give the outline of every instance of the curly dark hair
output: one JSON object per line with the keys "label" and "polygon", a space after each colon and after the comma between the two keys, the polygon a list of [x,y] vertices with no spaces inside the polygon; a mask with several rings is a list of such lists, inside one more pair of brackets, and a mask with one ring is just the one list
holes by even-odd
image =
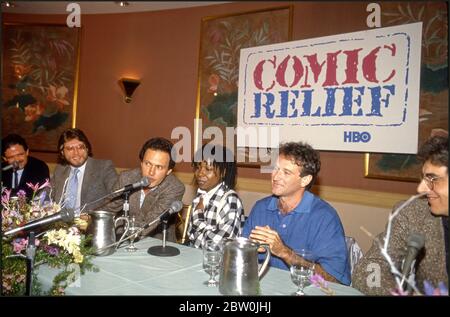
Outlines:
{"label": "curly dark hair", "polygon": [[192,165],[195,169],[199,166],[202,161],[211,160],[214,168],[218,168],[220,175],[221,179],[225,185],[229,189],[234,189],[236,184],[237,168],[234,156],[232,152],[227,148],[221,145],[217,144],[208,144],[203,145],[201,149],[197,150],[192,161]]}
{"label": "curly dark hair", "polygon": [[423,143],[418,152],[418,157],[421,162],[424,163],[429,160],[433,165],[444,166],[448,167],[448,136],[444,136],[438,135],[440,136],[435,136],[431,137]]}
{"label": "curly dark hair", "polygon": [[82,130],[81,130],[77,128],[67,128],[61,135],[58,142],[58,162],[62,164],[67,164],[67,162],[64,156],[63,151],[65,142],[69,141],[73,139],[77,139],[82,142],[86,147],[89,158],[93,156],[92,147],[87,137]]}
{"label": "curly dark hair", "polygon": [[168,154],[170,158],[169,165],[169,169],[173,169],[175,165],[175,161],[172,157],[172,153],[173,143],[170,141],[164,138],[160,137],[156,137],[150,139],[145,142],[140,151],[139,156],[140,161],[142,162],[145,155],[145,152],[149,149],[160,151],[168,153]]}
{"label": "curly dark hair", "polygon": [[28,146],[24,138],[21,136],[17,134],[8,134],[7,136],[2,139],[2,156],[4,156],[7,149],[14,145],[21,145],[24,149],[26,151],[28,150]]}
{"label": "curly dark hair", "polygon": [[295,164],[301,167],[301,171],[300,176],[303,177],[308,175],[312,175],[312,181],[307,185],[306,189],[309,190],[313,185],[316,180],[321,167],[320,157],[319,152],[313,149],[309,144],[302,142],[287,142],[280,144],[279,150],[279,155],[283,155],[287,158],[294,160]]}

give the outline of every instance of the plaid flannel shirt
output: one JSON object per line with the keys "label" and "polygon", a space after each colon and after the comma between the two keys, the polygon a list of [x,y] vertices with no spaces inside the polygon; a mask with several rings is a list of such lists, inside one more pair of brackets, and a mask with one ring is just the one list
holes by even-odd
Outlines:
{"label": "plaid flannel shirt", "polygon": [[[231,238],[240,236],[245,219],[242,202],[236,193],[229,193],[224,204],[221,200],[228,191],[223,183],[211,197],[208,203],[203,210],[195,209],[200,200],[200,194],[197,195],[192,204],[192,211],[189,223],[188,232],[188,236],[192,245],[197,248],[201,248],[207,240],[212,240],[219,242],[225,238]],[[221,210],[216,210],[222,205]]]}

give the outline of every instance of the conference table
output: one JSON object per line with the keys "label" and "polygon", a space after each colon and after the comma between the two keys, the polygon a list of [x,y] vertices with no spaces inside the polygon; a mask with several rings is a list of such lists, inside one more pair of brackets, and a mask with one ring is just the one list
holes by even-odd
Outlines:
{"label": "conference table", "polygon": [[[202,259],[202,250],[174,243],[166,243],[179,249],[180,254],[172,257],[153,256],[147,253],[147,249],[152,246],[157,246],[162,244],[161,240],[150,238],[146,238],[135,243],[138,250],[130,253],[125,250],[126,242],[114,253],[108,256],[97,256],[91,261],[99,268],[98,272],[88,271],[82,275],[77,274],[77,278],[66,290],[66,295],[221,295],[217,287],[209,287],[203,284],[210,276],[203,270]],[[269,267],[266,272],[260,280],[261,295],[290,295],[295,293],[296,287],[291,280],[289,272],[285,270]],[[53,278],[60,270],[41,265],[37,268],[38,278],[42,285],[43,290],[48,290],[52,284]],[[329,282],[330,288],[338,295],[363,295],[359,291],[351,287]],[[327,295],[320,288],[310,285],[305,288],[305,295]]]}

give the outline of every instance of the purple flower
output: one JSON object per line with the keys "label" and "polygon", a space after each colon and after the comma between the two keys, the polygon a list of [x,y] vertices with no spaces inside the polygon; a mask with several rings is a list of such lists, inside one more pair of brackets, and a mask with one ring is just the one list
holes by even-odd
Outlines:
{"label": "purple flower", "polygon": [[[24,239],[25,238],[17,238],[12,241],[13,246],[13,249],[15,253],[21,253],[28,245],[28,238]],[[38,247],[40,243],[39,239],[35,239],[35,246]]]}
{"label": "purple flower", "polygon": [[326,294],[329,295],[335,295],[335,291],[330,288],[327,281],[319,274],[313,274],[310,278],[310,280],[311,284],[320,289]]}
{"label": "purple flower", "polygon": [[13,251],[16,253],[20,253],[25,249],[27,244],[27,240],[23,238],[16,238],[13,242]]}
{"label": "purple flower", "polygon": [[56,256],[59,254],[59,249],[56,247],[51,246],[47,245],[45,248],[45,251],[51,255]]}
{"label": "purple flower", "polygon": [[327,288],[328,286],[328,284],[323,277],[319,274],[315,274],[310,277],[310,282],[315,286],[321,288],[319,287]]}
{"label": "purple flower", "polygon": [[424,289],[425,295],[432,296],[436,295],[439,296],[448,296],[448,289],[443,282],[439,282],[437,288],[434,288],[434,287],[430,282],[425,280],[424,283]]}
{"label": "purple flower", "polygon": [[39,204],[42,206],[44,203],[47,196],[47,192],[46,191],[42,191],[39,196]]}
{"label": "purple flower", "polygon": [[19,190],[17,193],[18,198],[21,199],[25,198],[26,196],[26,192],[23,190]]}

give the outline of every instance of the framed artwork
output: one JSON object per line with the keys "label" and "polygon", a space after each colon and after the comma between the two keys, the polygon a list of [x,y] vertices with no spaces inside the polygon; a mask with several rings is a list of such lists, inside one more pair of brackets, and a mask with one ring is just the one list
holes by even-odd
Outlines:
{"label": "framed artwork", "polygon": [[50,152],[57,152],[57,140],[64,129],[75,126],[79,56],[80,28],[70,28],[65,25],[33,24],[5,24],[3,25],[2,88],[3,99],[2,108],[2,135],[5,136],[10,133],[17,133],[26,139],[31,151]]}
{"label": "framed artwork", "polygon": [[[419,146],[432,135],[443,133],[448,129],[448,43],[447,39],[448,17],[446,4],[442,2],[406,2],[402,4],[383,4],[382,17],[382,26],[389,26],[423,21],[421,68],[420,89],[419,126]],[[421,165],[417,159],[416,155],[400,154],[380,154],[366,153],[365,158],[365,176],[369,178],[375,178],[418,182],[421,177]]]}
{"label": "framed artwork", "polygon": [[[255,11],[203,18],[201,24],[201,32],[198,77],[198,90],[196,110],[196,118],[201,120],[201,126],[196,123],[195,132],[195,141],[200,140],[204,129],[211,127],[217,127],[221,129],[223,138],[225,138],[227,127],[235,128],[237,121],[237,109],[240,49],[284,42],[291,40],[292,34],[292,21],[293,9],[291,5]],[[244,161],[238,161],[238,166],[257,167],[262,163],[248,158]],[[241,148],[240,153],[250,153],[249,149]],[[237,154],[236,141],[236,136],[234,136],[235,149],[230,149]],[[270,156],[270,148],[264,151]],[[225,144],[225,140],[221,140],[219,143]],[[202,145],[196,144],[195,149]]]}

